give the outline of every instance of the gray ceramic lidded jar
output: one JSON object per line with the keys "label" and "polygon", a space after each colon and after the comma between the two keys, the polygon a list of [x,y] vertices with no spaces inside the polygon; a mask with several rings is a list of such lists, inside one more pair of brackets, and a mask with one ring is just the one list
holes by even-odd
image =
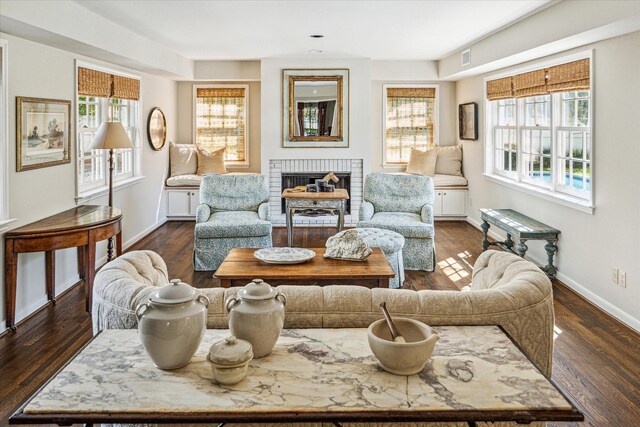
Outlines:
{"label": "gray ceramic lidded jar", "polygon": [[164,370],[178,369],[188,364],[197,350],[202,340],[206,328],[207,308],[209,304],[208,298],[196,289],[178,279],[172,279],[171,283],[159,288],[150,298],[148,302],[139,305],[136,309],[139,336],[143,346],[157,367]]}
{"label": "gray ceramic lidded jar", "polygon": [[271,353],[279,337],[284,324],[286,297],[261,279],[255,279],[245,286],[234,296],[228,297],[224,305],[229,313],[229,326],[230,332],[234,337],[251,342],[255,359],[266,356]]}

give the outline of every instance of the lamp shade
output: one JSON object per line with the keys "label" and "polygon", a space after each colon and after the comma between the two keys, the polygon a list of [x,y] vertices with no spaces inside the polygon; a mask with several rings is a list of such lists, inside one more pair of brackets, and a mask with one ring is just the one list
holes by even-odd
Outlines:
{"label": "lamp shade", "polygon": [[100,126],[91,144],[90,149],[109,149],[130,148],[134,148],[134,146],[122,124],[118,122],[103,122]]}

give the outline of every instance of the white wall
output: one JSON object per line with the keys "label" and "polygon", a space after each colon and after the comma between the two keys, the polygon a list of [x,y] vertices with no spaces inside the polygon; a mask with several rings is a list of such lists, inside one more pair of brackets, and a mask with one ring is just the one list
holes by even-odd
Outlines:
{"label": "white wall", "polygon": [[[365,167],[364,174],[368,173],[371,162],[371,152],[370,148],[371,134],[370,112],[371,104],[370,82],[371,76],[370,59],[333,59],[315,60],[300,58],[269,58],[262,60],[261,68],[261,85],[262,89],[261,110],[262,149],[261,162],[261,169],[263,173],[268,172],[268,159],[292,159],[296,158],[321,159],[363,159]],[[283,130],[282,69],[296,69],[294,68],[311,69],[336,68],[349,69],[349,148],[283,148]]]}
{"label": "white wall", "polygon": [[[165,219],[164,203],[161,199],[168,161],[168,151],[166,147],[160,152],[152,151],[146,139],[146,119],[152,107],[162,107],[167,119],[168,139],[174,139],[176,134],[176,83],[168,79],[137,73],[141,76],[142,98],[140,152],[144,178],[134,185],[114,191],[114,205],[123,210],[123,238],[125,245],[142,236]],[[9,124],[16,123],[15,96],[22,96],[73,100],[75,95],[74,59],[91,60],[65,51],[4,34],[0,34],[9,44]],[[15,172],[16,148],[15,143],[9,143],[9,217],[19,219],[8,228],[18,227],[75,206],[75,131],[71,155],[72,162],[68,164],[20,172]],[[16,308],[18,320],[33,312],[46,302],[44,272],[44,255],[40,253],[19,255],[17,304]],[[76,249],[56,251],[56,294],[77,282]],[[0,259],[1,268],[0,319],[4,319],[4,260]],[[90,204],[107,204],[106,196],[87,201]],[[9,141],[15,141],[16,135],[15,125],[9,127]],[[97,259],[105,255],[105,243],[100,243]]]}
{"label": "white wall", "polygon": [[[640,265],[637,260],[640,249],[640,223],[637,216],[640,211],[640,194],[637,170],[640,160],[640,145],[637,140],[640,133],[640,56],[640,31],[628,35],[600,42],[540,60],[562,57],[566,54],[594,49],[594,159],[595,213],[591,215],[488,181],[483,176],[484,125],[480,125],[480,139],[474,142],[464,141],[464,170],[469,182],[470,195],[469,220],[478,226],[480,219],[478,209],[482,207],[511,208],[561,230],[558,259],[559,279],[613,315],[640,331]],[[478,102],[481,111],[479,123],[484,123],[483,75],[458,81],[456,87],[457,103]],[[613,266],[627,272],[627,288],[611,284],[611,270]],[[528,256],[539,261],[546,260],[542,242],[531,242]],[[531,62],[511,68],[515,68],[536,63]]]}

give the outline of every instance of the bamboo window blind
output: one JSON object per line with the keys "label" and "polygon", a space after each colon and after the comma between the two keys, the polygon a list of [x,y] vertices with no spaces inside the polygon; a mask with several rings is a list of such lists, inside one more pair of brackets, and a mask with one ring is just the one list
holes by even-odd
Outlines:
{"label": "bamboo window blind", "polygon": [[78,95],[83,96],[106,98],[114,98],[132,100],[139,100],[140,94],[140,81],[137,79],[111,74],[96,70],[82,67],[78,67]]}
{"label": "bamboo window blind", "polygon": [[225,147],[225,161],[247,161],[246,154],[246,88],[197,88],[195,104],[196,110],[196,144],[203,149],[210,151]]}
{"label": "bamboo window blind", "polygon": [[488,100],[495,100],[544,95],[551,93],[577,91],[590,89],[590,59],[583,59],[568,63],[494,80],[487,81],[486,90]]}
{"label": "bamboo window blind", "polygon": [[393,164],[403,164],[408,162],[412,148],[426,150],[434,146],[434,123],[436,88],[386,88],[386,95],[385,154],[386,163]]}

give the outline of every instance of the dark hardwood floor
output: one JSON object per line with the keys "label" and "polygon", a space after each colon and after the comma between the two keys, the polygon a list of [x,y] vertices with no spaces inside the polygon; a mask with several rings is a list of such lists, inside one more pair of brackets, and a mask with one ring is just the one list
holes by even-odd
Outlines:
{"label": "dark hardwood floor", "polygon": [[[549,426],[634,427],[640,425],[640,335],[599,310],[558,282],[554,280],[554,294],[557,336],[555,342],[553,379],[585,415],[585,423],[554,423]],[[84,286],[80,284],[61,296],[55,306],[47,306],[20,324],[16,333],[7,332],[0,336],[0,425],[6,425],[11,414],[73,355],[92,336],[90,316],[84,311]],[[454,290],[461,289],[470,284],[472,267],[481,250],[481,233],[465,222],[436,222],[437,269],[434,273],[406,272],[406,286],[415,289],[429,289]],[[147,249],[156,251],[165,259],[171,277],[177,277],[198,287],[218,286],[210,272],[194,272],[192,266],[193,222],[171,222],[164,225],[128,250]],[[336,231],[330,228],[297,228],[294,245],[308,247],[323,246],[326,239]],[[277,227],[274,231],[274,246],[286,245],[286,230]]]}

